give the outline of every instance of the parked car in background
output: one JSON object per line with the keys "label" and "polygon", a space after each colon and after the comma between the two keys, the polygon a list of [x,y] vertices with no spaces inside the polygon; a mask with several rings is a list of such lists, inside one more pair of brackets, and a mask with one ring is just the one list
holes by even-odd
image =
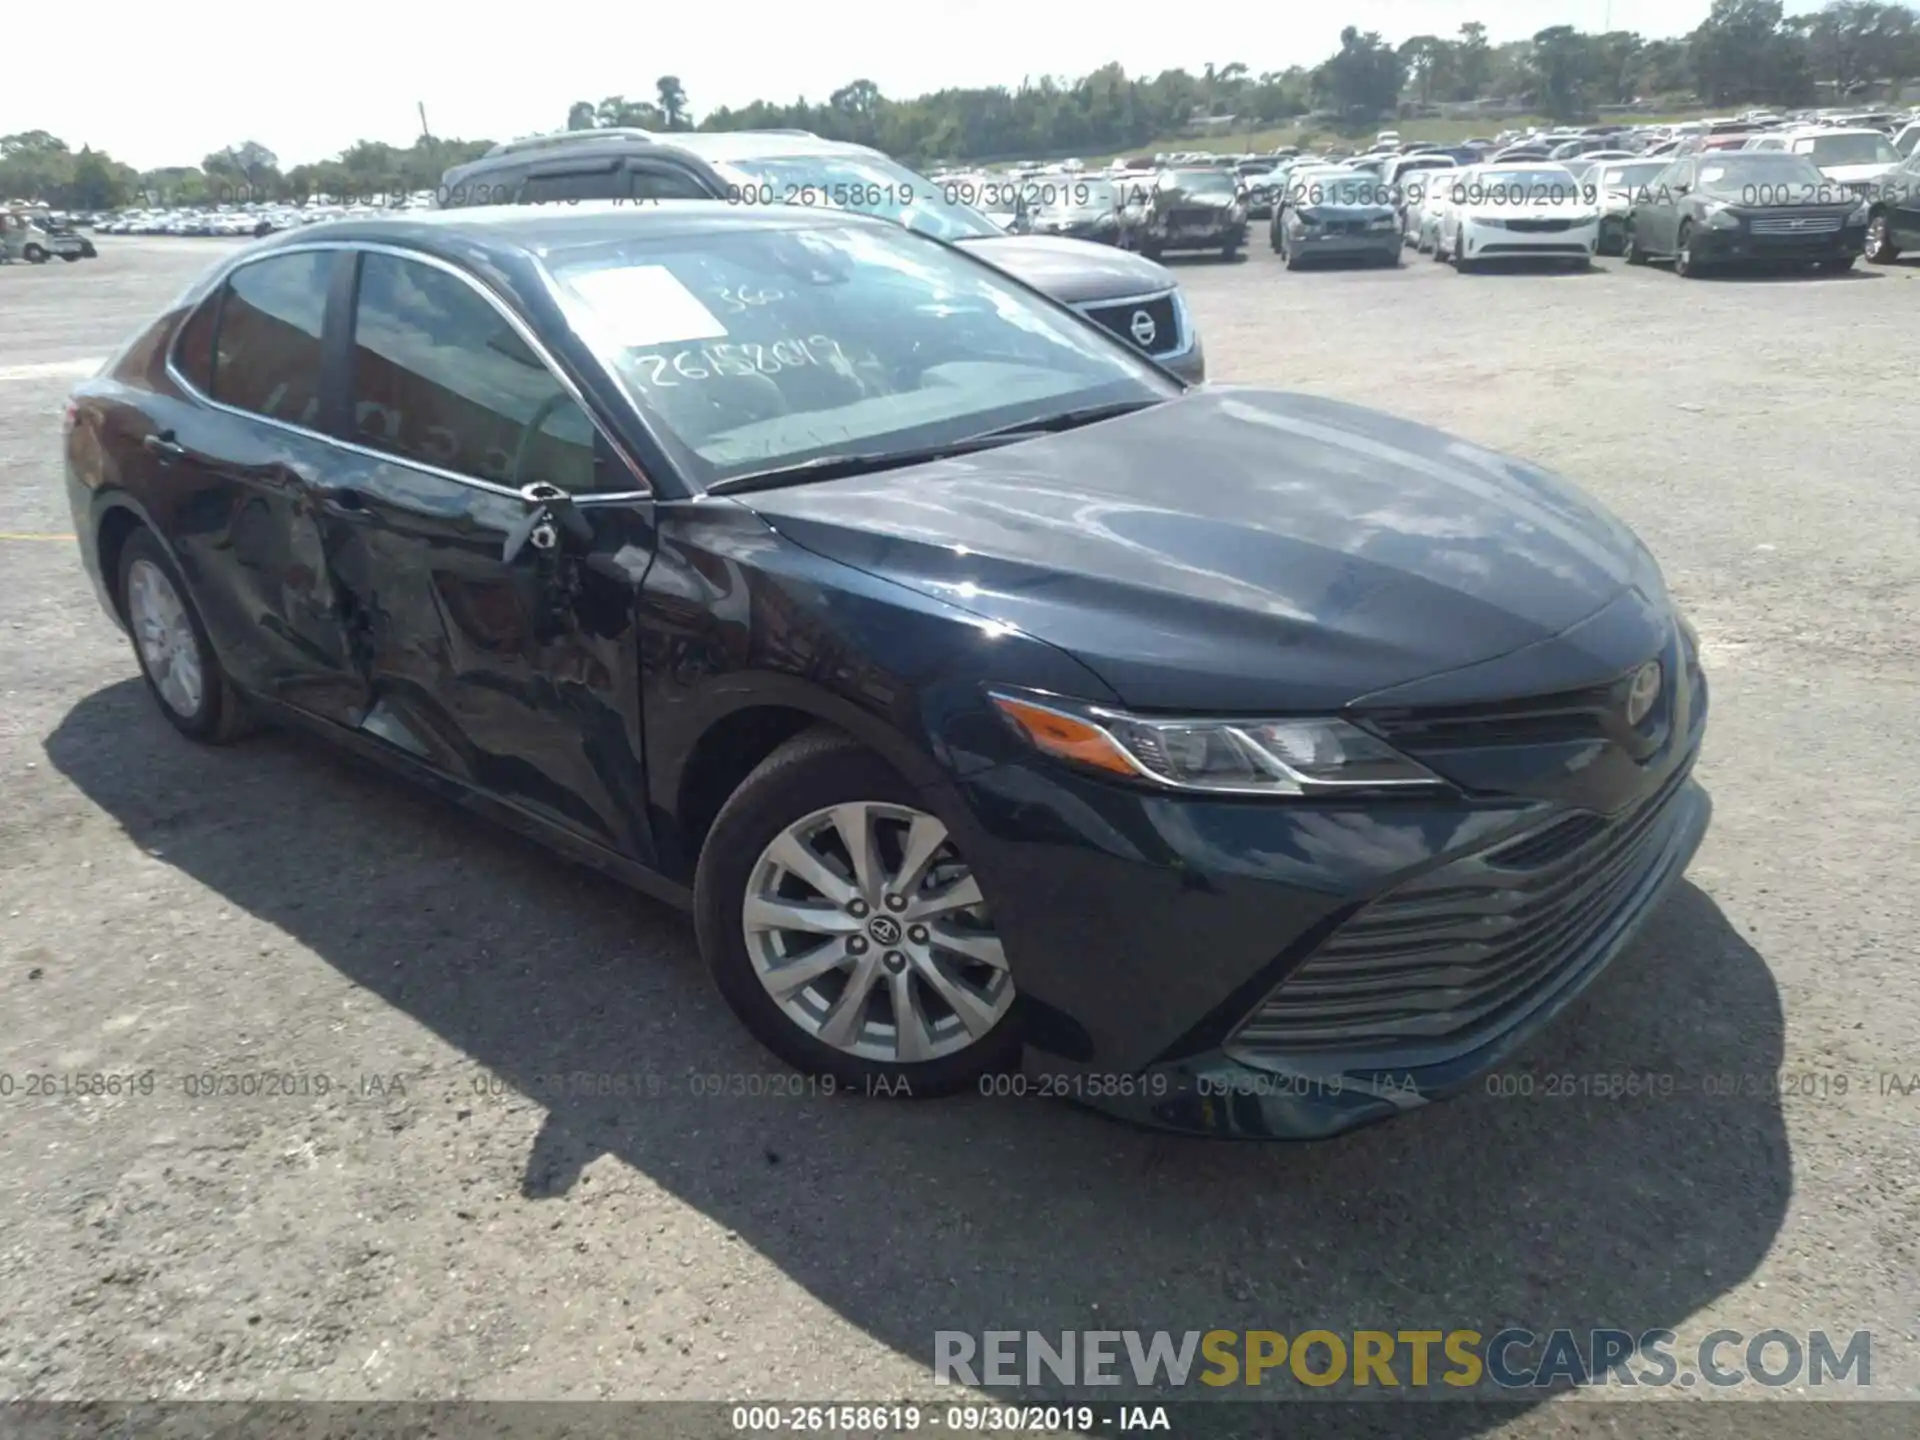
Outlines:
{"label": "parked car in background", "polygon": [[1920,250],[1920,151],[1915,151],[1891,174],[1882,181],[1869,201],[1869,216],[1864,248],[1865,257],[1874,264],[1892,264],[1905,251]]}
{"label": "parked car in background", "polygon": [[1123,202],[1122,185],[1105,175],[1084,173],[1034,183],[1027,212],[1028,234],[1059,235],[1125,247],[1131,247],[1130,218]]}
{"label": "parked car in background", "polygon": [[1591,187],[1600,216],[1596,254],[1617,255],[1624,251],[1635,194],[1650,187],[1671,164],[1669,160],[1628,158],[1597,163],[1578,177],[1583,187]]}
{"label": "parked car in background", "polygon": [[1779,151],[1808,158],[1830,179],[1848,187],[1853,193],[1865,199],[1900,163],[1902,157],[1884,132],[1869,128],[1810,127],[1754,137],[1747,148],[1756,151]]}
{"label": "parked car in background", "polygon": [[1807,156],[1769,151],[1742,151],[1682,157],[1637,193],[1630,214],[1625,254],[1630,265],[1671,258],[1676,275],[1692,279],[1732,263],[1791,261],[1835,271],[1851,268],[1864,249],[1870,205],[1818,169]]}
{"label": "parked car in background", "polygon": [[40,264],[55,258],[70,263],[97,256],[96,246],[70,223],[65,215],[54,212],[43,206],[0,207],[0,258]]}
{"label": "parked car in background", "polygon": [[1369,173],[1346,170],[1307,170],[1291,179],[1270,229],[1270,241],[1290,272],[1317,260],[1344,260],[1386,265],[1400,264],[1400,220],[1394,190]]}
{"label": "parked car in background", "polygon": [[1469,167],[1450,185],[1451,199],[1440,216],[1433,257],[1448,261],[1463,274],[1489,260],[1553,259],[1581,269],[1589,265],[1598,245],[1599,211],[1594,192],[1583,187],[1563,166],[1535,163],[1513,163]]}
{"label": "parked car in background", "polygon": [[[1190,380],[1204,379],[1204,354],[1191,314],[1172,273],[1145,256],[1066,236],[1011,233],[975,209],[968,199],[992,198],[1020,209],[1022,182],[985,176],[986,190],[938,184],[905,168],[877,150],[792,131],[679,132],[607,129],[549,135],[495,145],[485,156],[446,172],[442,193],[449,209],[488,204],[704,198],[757,207],[780,204],[812,205],[871,214],[963,248],[1061,300],[1129,342],[1151,331],[1150,356]],[[1232,193],[1231,174],[1207,172]],[[1151,324],[1135,322],[1145,312]]]}
{"label": "parked car in background", "polygon": [[1139,251],[1152,259],[1172,251],[1216,250],[1223,259],[1233,259],[1244,245],[1248,221],[1235,174],[1217,168],[1177,167],[1161,171],[1150,186],[1143,187],[1133,208],[1137,222],[1133,231]]}
{"label": "parked car in background", "polygon": [[1451,155],[1435,151],[1403,156],[1385,168],[1381,177],[1390,192],[1395,206],[1400,238],[1404,243],[1408,240],[1414,206],[1423,198],[1428,187],[1445,182],[1445,177],[1457,172],[1459,167]]}

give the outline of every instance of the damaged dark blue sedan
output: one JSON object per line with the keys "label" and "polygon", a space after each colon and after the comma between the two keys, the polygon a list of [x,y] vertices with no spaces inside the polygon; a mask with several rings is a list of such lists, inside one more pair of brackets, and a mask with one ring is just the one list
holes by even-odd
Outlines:
{"label": "damaged dark blue sedan", "polygon": [[228,258],[76,391],[66,419],[69,492],[86,563],[168,722],[192,740],[228,741],[262,717],[310,728],[694,913],[702,952],[739,1019],[784,1062],[866,1093],[1047,1090],[1167,1127],[1241,1135],[1324,1136],[1459,1089],[1540,1027],[1615,956],[1687,865],[1707,825],[1708,802],[1690,777],[1708,706],[1695,640],[1645,547],[1597,504],[1534,466],[1372,410],[1295,395],[1183,383],[1075,312],[950,246],[853,214],[689,203],[448,212],[299,230]]}

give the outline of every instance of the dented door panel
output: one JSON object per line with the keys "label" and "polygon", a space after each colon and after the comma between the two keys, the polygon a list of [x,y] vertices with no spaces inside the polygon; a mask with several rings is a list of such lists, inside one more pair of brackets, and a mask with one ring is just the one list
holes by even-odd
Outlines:
{"label": "dented door panel", "polygon": [[398,462],[348,453],[338,456],[322,506],[329,564],[342,604],[354,664],[367,681],[371,702],[360,729],[537,817],[638,860],[651,859],[638,703],[635,597],[653,551],[651,517],[645,504],[582,505],[594,537],[583,553],[554,556],[526,551],[511,565],[501,558],[506,536],[528,513],[520,497]]}

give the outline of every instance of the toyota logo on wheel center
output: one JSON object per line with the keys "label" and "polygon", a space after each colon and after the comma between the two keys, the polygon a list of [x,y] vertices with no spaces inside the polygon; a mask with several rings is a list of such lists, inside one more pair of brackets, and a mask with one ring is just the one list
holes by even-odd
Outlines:
{"label": "toyota logo on wheel center", "polygon": [[1134,311],[1129,323],[1129,329],[1132,336],[1141,347],[1150,347],[1157,338],[1157,326],[1153,318],[1145,309]]}
{"label": "toyota logo on wheel center", "polygon": [[890,916],[879,915],[868,922],[868,931],[873,940],[880,945],[887,946],[896,944],[901,940],[903,933],[900,923]]}

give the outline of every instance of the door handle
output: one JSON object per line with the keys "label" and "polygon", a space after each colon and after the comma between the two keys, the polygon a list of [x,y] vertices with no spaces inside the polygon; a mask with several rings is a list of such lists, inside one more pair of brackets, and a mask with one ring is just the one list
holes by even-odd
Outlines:
{"label": "door handle", "polygon": [[163,460],[171,460],[183,457],[187,451],[173,437],[173,431],[165,431],[157,434],[149,434],[143,437],[141,442],[143,449]]}

